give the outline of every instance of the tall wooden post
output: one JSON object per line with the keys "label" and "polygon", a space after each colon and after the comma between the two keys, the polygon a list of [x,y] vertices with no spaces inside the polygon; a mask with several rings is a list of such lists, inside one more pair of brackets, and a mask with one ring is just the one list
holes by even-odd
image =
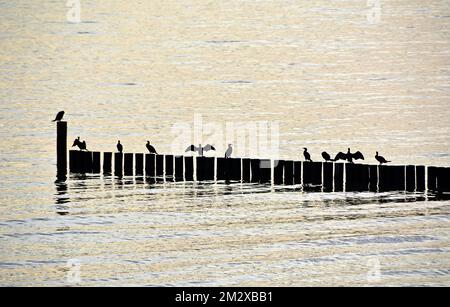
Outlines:
{"label": "tall wooden post", "polygon": [[63,177],[65,177],[67,173],[67,122],[58,122],[57,125],[57,174],[58,178]]}

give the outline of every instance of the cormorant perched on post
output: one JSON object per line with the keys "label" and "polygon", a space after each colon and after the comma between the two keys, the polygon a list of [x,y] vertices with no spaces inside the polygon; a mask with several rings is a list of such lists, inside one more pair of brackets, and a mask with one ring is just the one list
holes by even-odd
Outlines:
{"label": "cormorant perched on post", "polygon": [[200,143],[198,147],[194,146],[196,145],[191,145],[184,151],[187,152],[198,152],[199,156],[203,156],[203,152],[205,151],[209,151],[211,150],[215,151],[216,150],[213,145],[208,144],[203,147],[202,146]]}
{"label": "cormorant perched on post", "polygon": [[303,154],[306,161],[313,162],[311,159],[311,155],[308,153],[307,148],[304,148],[304,150]]}
{"label": "cormorant perched on post", "polygon": [[226,159],[230,158],[233,152],[233,149],[232,144],[228,144],[228,148],[225,153],[225,157]]}
{"label": "cormorant perched on post", "polygon": [[149,151],[149,153],[154,154],[159,154],[155,151],[157,150],[150,144],[150,141],[147,141],[146,147]]}
{"label": "cormorant perched on post", "polygon": [[343,160],[347,160],[349,163],[353,163],[353,159],[357,160],[362,159],[360,160],[364,160],[364,158],[363,154],[359,151],[355,152],[356,153],[351,153],[350,148],[348,148],[348,152],[346,154],[341,152],[338,153],[333,161]]}
{"label": "cormorant perched on post", "polygon": [[87,145],[86,141],[82,141],[84,142],[79,143],[78,148],[79,146],[80,150],[87,150]]}
{"label": "cormorant perched on post", "polygon": [[379,155],[378,151],[377,150],[375,157],[375,158],[380,164],[381,165],[385,163],[388,163],[392,161],[388,161],[383,157]]}
{"label": "cormorant perched on post", "polygon": [[81,143],[79,135],[78,138],[74,140],[74,142],[72,146],[73,147],[77,146]]}
{"label": "cormorant perched on post", "polygon": [[327,162],[332,161],[331,157],[328,153],[324,151],[323,153],[322,151],[322,155],[323,159]]}
{"label": "cormorant perched on post", "polygon": [[117,144],[117,149],[119,153],[122,153],[123,151],[123,146],[120,142],[120,139]]}
{"label": "cormorant perched on post", "polygon": [[64,111],[60,111],[56,116],[54,120],[52,121],[55,122],[60,122],[63,118],[65,113]]}

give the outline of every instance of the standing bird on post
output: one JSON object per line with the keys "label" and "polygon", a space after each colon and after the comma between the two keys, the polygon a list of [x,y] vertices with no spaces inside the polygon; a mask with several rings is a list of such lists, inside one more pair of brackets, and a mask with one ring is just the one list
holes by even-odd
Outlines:
{"label": "standing bird on post", "polygon": [[60,122],[63,118],[65,113],[64,111],[60,111],[56,116],[54,120],[52,121],[55,122]]}
{"label": "standing bird on post", "polygon": [[306,161],[313,162],[311,159],[311,155],[310,154],[307,150],[307,148],[303,148],[304,150],[303,154]]}
{"label": "standing bird on post", "polygon": [[148,149],[149,153],[154,154],[159,154],[155,151],[157,150],[150,144],[150,141],[147,141],[146,148]]}
{"label": "standing bird on post", "polygon": [[379,155],[378,151],[377,150],[375,157],[375,158],[380,164],[380,165],[391,162],[392,161],[387,161],[384,157]]}
{"label": "standing bird on post", "polygon": [[232,144],[229,144],[228,147],[227,151],[225,153],[225,157],[226,159],[230,158],[233,152]]}
{"label": "standing bird on post", "polygon": [[185,151],[186,152],[198,152],[199,154],[199,156],[203,156],[204,151],[208,151],[213,150],[213,151],[217,150],[212,145],[208,144],[203,147],[202,146],[200,143],[198,147],[197,147],[194,145],[189,146]]}
{"label": "standing bird on post", "polygon": [[79,135],[78,138],[74,140],[74,142],[72,146],[72,147],[79,146],[79,145],[81,142]]}
{"label": "standing bird on post", "polygon": [[322,151],[322,156],[326,163],[327,162],[332,161],[331,157],[328,153],[324,151],[323,153]]}
{"label": "standing bird on post", "polygon": [[117,149],[119,153],[122,153],[123,151],[123,146],[120,142],[120,139],[117,144]]}

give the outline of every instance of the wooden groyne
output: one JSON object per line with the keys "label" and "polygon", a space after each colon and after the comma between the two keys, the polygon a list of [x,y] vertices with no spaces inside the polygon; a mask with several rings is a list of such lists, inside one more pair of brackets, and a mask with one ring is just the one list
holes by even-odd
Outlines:
{"label": "wooden groyne", "polygon": [[[129,176],[148,177],[151,182],[166,181],[196,181],[200,182],[217,181],[269,184],[291,186],[300,185],[307,189],[329,192],[355,191],[362,192],[367,191],[378,192],[397,191],[420,192],[430,191],[440,193],[450,193],[450,168],[442,167],[407,165],[374,165],[326,162],[307,162],[288,160],[280,160],[241,158],[203,157],[164,155],[137,153],[126,153],[98,152],[71,150],[69,154],[69,169],[70,173],[114,175],[118,177]],[[67,174],[67,123],[59,122],[57,126],[57,164],[58,174]]]}

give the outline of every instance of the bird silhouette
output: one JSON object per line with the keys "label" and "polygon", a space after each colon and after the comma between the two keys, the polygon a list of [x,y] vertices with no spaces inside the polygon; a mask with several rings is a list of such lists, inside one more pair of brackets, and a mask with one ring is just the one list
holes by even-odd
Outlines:
{"label": "bird silhouette", "polygon": [[80,150],[87,150],[87,145],[86,141],[82,141],[84,142],[79,143],[78,148],[79,146]]}
{"label": "bird silhouette", "polygon": [[157,154],[156,150],[150,143],[150,141],[147,141],[146,147],[151,154]]}
{"label": "bird silhouette", "polygon": [[122,153],[123,151],[123,146],[120,141],[120,139],[117,144],[117,149],[119,153]]}
{"label": "bird silhouette", "polygon": [[52,121],[55,122],[60,122],[63,118],[65,113],[64,111],[60,111],[56,116],[54,120]]}
{"label": "bird silhouette", "polygon": [[226,159],[230,158],[233,152],[233,148],[231,143],[230,145],[229,143],[228,148],[225,153],[225,157]]}
{"label": "bird silhouette", "polygon": [[191,145],[184,151],[187,152],[198,152],[199,156],[203,156],[204,151],[211,151],[211,150],[215,151],[216,150],[213,145],[208,144],[203,147],[202,146],[200,143],[198,147],[194,146],[196,145]]}
{"label": "bird silhouette", "polygon": [[311,159],[311,155],[310,154],[307,150],[307,148],[303,148],[304,150],[303,154],[306,161],[313,162]]}
{"label": "bird silhouette", "polygon": [[81,143],[79,135],[78,138],[74,140],[74,142],[72,146],[73,147],[77,146]]}
{"label": "bird silhouette", "polygon": [[332,161],[331,157],[328,153],[324,151],[323,153],[322,151],[322,155],[323,159],[327,162]]}
{"label": "bird silhouette", "polygon": [[333,160],[333,161],[344,160],[348,161],[349,163],[353,163],[353,160],[360,160],[358,159],[364,160],[364,158],[363,154],[359,151],[353,153],[352,154],[350,149],[349,147],[347,153],[339,152]]}
{"label": "bird silhouette", "polygon": [[375,158],[380,164],[380,165],[391,162],[392,161],[387,161],[384,157],[379,155],[378,151],[377,150],[375,157]]}

